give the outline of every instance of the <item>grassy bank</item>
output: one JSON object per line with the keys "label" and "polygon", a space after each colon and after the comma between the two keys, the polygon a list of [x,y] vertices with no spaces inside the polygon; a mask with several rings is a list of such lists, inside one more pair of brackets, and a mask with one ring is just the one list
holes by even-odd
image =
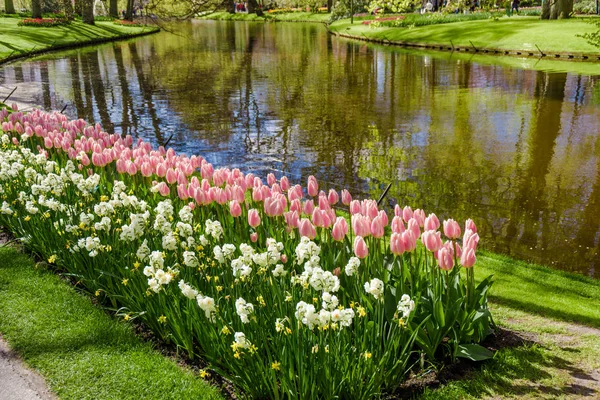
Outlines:
{"label": "grassy bank", "polygon": [[407,43],[450,46],[452,41],[453,45],[457,46],[500,49],[505,50],[529,50],[538,52],[538,48],[545,52],[600,54],[600,49],[591,45],[584,39],[576,35],[594,32],[597,28],[589,22],[591,18],[575,18],[566,20],[548,21],[543,21],[536,17],[522,17],[516,16],[511,18],[505,17],[497,19],[480,20],[414,27],[374,27],[370,25],[364,25],[357,18],[352,25],[348,19],[337,21],[329,26],[332,32],[370,39],[398,41]]}
{"label": "grassy bank", "polygon": [[255,14],[239,13],[233,14],[226,12],[216,12],[202,17],[199,19],[218,20],[252,21],[263,22],[274,22],[278,21],[285,22],[316,22],[327,23],[330,17],[329,13],[296,12],[284,13],[276,13],[272,14],[266,13],[261,17],[259,17]]}
{"label": "grassy bank", "polygon": [[0,64],[12,59],[44,51],[94,43],[130,37],[157,31],[156,27],[122,26],[106,21],[98,22],[93,26],[85,24],[79,21],[75,21],[68,25],[53,27],[34,27],[18,26],[19,18],[0,18]]}
{"label": "grassy bank", "polygon": [[126,324],[115,321],[55,274],[44,269],[44,263],[36,265],[30,258],[14,248],[0,246],[0,333],[14,350],[19,353],[30,366],[39,370],[52,390],[62,399],[215,399],[221,398],[217,389],[208,385],[190,370],[184,369],[154,350],[150,344],[142,342]]}

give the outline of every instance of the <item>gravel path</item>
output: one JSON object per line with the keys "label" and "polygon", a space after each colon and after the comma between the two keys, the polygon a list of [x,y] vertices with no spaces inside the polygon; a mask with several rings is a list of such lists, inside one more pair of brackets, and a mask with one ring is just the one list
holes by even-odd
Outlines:
{"label": "gravel path", "polygon": [[11,350],[6,342],[0,336],[0,399],[5,400],[54,400],[58,398],[51,393],[44,380],[39,374],[27,368],[15,352]]}

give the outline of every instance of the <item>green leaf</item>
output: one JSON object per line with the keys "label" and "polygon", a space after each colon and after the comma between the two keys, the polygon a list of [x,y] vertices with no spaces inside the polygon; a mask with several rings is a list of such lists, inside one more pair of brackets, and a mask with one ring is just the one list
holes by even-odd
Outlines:
{"label": "green leaf", "polygon": [[457,357],[467,358],[473,361],[481,361],[493,358],[493,352],[477,344],[467,344],[463,345],[459,345],[458,348]]}

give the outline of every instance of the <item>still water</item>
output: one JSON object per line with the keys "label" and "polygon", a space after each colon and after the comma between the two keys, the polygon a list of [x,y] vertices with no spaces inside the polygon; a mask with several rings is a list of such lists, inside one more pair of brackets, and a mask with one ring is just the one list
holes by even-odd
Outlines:
{"label": "still water", "polygon": [[46,109],[65,109],[68,115],[101,123],[106,130],[127,133],[160,144],[168,143],[183,153],[202,155],[217,166],[228,166],[265,175],[272,170],[283,171],[298,181],[313,173],[325,187],[349,187],[355,196],[379,197],[387,183],[393,183],[386,204],[406,204],[458,220],[475,219],[485,248],[600,278],[600,76],[585,76],[563,72],[545,72],[481,64],[443,53],[421,54],[334,38],[319,24],[273,24],[197,21],[170,26],[171,31],[133,40],[54,54],[0,68],[0,88],[20,87],[19,91]]}

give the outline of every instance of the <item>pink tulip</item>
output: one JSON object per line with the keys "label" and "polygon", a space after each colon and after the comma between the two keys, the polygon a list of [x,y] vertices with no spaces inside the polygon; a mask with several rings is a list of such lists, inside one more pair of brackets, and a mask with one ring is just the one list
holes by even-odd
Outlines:
{"label": "pink tulip", "polygon": [[450,251],[449,252],[447,248],[442,248],[438,253],[437,259],[438,265],[442,270],[444,270],[448,271],[452,269],[454,265],[454,261],[453,256]]}
{"label": "pink tulip", "polygon": [[299,224],[299,216],[297,211],[290,211],[285,213],[284,214],[284,215],[287,225],[292,228],[298,228]]}
{"label": "pink tulip", "polygon": [[132,176],[136,174],[137,172],[137,168],[133,162],[129,161],[127,163],[127,173]]}
{"label": "pink tulip", "polygon": [[472,219],[467,219],[465,225],[465,231],[466,231],[470,229],[473,233],[477,233],[477,228],[475,224]]}
{"label": "pink tulip", "polygon": [[189,198],[189,194],[186,185],[182,184],[179,184],[177,187],[178,196],[180,199],[184,201],[188,199]]}
{"label": "pink tulip", "polygon": [[175,170],[171,168],[167,169],[166,178],[167,183],[172,184],[177,181],[177,174]]}
{"label": "pink tulip", "polygon": [[357,236],[365,237],[371,235],[371,221],[368,216],[363,216],[360,214],[354,214],[351,218],[351,222],[354,233]]}
{"label": "pink tulip", "polygon": [[389,222],[388,216],[386,212],[384,210],[380,210],[378,214],[380,218],[381,218],[384,226],[387,226]]}
{"label": "pink tulip", "polygon": [[443,223],[443,230],[445,235],[450,239],[454,239],[458,238],[461,234],[461,230],[459,224],[455,221],[452,219],[448,219],[450,220],[445,220]]}
{"label": "pink tulip", "polygon": [[364,240],[362,236],[357,236],[354,241],[354,247],[353,245],[354,252],[357,257],[362,259],[368,256],[368,249]]}
{"label": "pink tulip", "polygon": [[159,177],[163,178],[165,177],[167,172],[167,168],[165,164],[163,163],[158,163],[156,167],[156,173]]}
{"label": "pink tulip", "polygon": [[300,220],[299,225],[299,231],[301,236],[305,236],[309,238],[310,239],[314,239],[316,236],[316,230],[314,226],[312,225],[311,221],[305,218],[304,218]]}
{"label": "pink tulip", "polygon": [[390,249],[393,254],[398,255],[402,255],[405,251],[404,241],[402,239],[402,235],[399,233],[392,233],[391,237],[390,238]]}
{"label": "pink tulip", "polygon": [[475,250],[471,248],[466,248],[462,255],[461,254],[460,262],[463,267],[467,268],[471,268],[475,264],[476,260]]}
{"label": "pink tulip", "polygon": [[352,201],[352,197],[348,190],[344,189],[343,189],[341,193],[342,201],[343,204],[347,206],[349,206]]}
{"label": "pink tulip", "polygon": [[312,214],[315,208],[313,200],[307,200],[304,204],[304,209],[303,207],[304,214],[313,216],[312,215]]}
{"label": "pink tulip", "polygon": [[374,219],[379,213],[378,209],[377,202],[373,200],[363,200],[363,215],[366,215],[372,219]]}
{"label": "pink tulip", "polygon": [[439,220],[436,215],[432,213],[425,219],[424,224],[424,228],[426,231],[431,230],[436,230],[439,228],[440,224]]}
{"label": "pink tulip", "polygon": [[259,202],[263,200],[263,193],[260,187],[253,187],[252,193],[252,197],[253,201],[258,202]]}
{"label": "pink tulip", "polygon": [[441,233],[433,230],[429,230],[424,232],[421,239],[423,243],[427,250],[434,252],[438,251],[442,246]]}
{"label": "pink tulip", "polygon": [[372,220],[371,225],[370,227],[372,236],[376,238],[380,238],[384,236],[385,230],[384,232],[385,226],[383,222],[383,219],[378,215]]}
{"label": "pink tulip", "polygon": [[285,264],[286,262],[287,264],[288,259],[286,254],[281,254],[281,257],[280,258],[281,262]]}
{"label": "pink tulip", "polygon": [[316,208],[313,210],[312,217],[312,222],[315,226],[316,227],[324,227],[324,223],[322,214],[320,209]]}
{"label": "pink tulip", "polygon": [[327,197],[324,195],[320,195],[319,198],[319,208],[322,210],[327,210],[331,208]]}
{"label": "pink tulip", "polygon": [[274,174],[273,173],[269,173],[267,176],[267,182],[269,186],[274,186],[272,185],[276,183],[276,178]]}
{"label": "pink tulip", "polygon": [[420,227],[424,227],[425,213],[422,209],[416,209],[413,214],[413,219],[414,217],[417,221]]}
{"label": "pink tulip", "polygon": [[350,210],[350,212],[352,215],[357,214],[361,214],[361,205],[359,201],[357,200],[352,200],[349,206]]}
{"label": "pink tulip", "polygon": [[309,178],[307,188],[308,194],[313,197],[317,196],[318,192],[318,184],[315,178],[311,175]]}
{"label": "pink tulip", "polygon": [[401,235],[402,235],[402,241],[406,252],[410,252],[414,250],[416,247],[416,243],[417,239],[414,235],[413,231],[409,230],[405,230]]}
{"label": "pink tulip", "polygon": [[411,208],[412,207],[407,206],[406,205],[402,211],[402,215],[405,222],[407,222],[412,218],[414,213],[413,212]]}
{"label": "pink tulip", "polygon": [[338,217],[336,221],[333,226],[332,233],[333,240],[340,241],[344,240],[344,239],[348,232],[348,225],[344,217]]}
{"label": "pink tulip", "polygon": [[148,162],[144,162],[141,167],[141,170],[142,176],[146,177],[150,177],[153,173],[153,170],[151,164]]}
{"label": "pink tulip", "polygon": [[406,230],[401,216],[395,216],[392,220],[391,226],[392,232],[397,233],[401,233],[405,231]]}
{"label": "pink tulip", "polygon": [[401,208],[397,203],[394,208],[394,215],[400,217],[402,217],[402,210]]}
{"label": "pink tulip", "polygon": [[158,186],[158,191],[163,197],[169,196],[170,192],[170,189],[168,185],[164,182],[160,182]]}
{"label": "pink tulip", "polygon": [[250,240],[254,243],[256,243],[258,239],[258,233],[255,232],[250,234]]}
{"label": "pink tulip", "polygon": [[90,160],[87,154],[85,153],[84,152],[81,156],[81,164],[84,166],[89,166],[90,164]]}
{"label": "pink tulip", "polygon": [[476,250],[479,240],[479,236],[478,234],[473,232],[472,230],[468,229],[465,233],[463,237],[463,245],[465,249],[471,249]]}
{"label": "pink tulip", "polygon": [[238,201],[234,200],[232,200],[229,205],[230,214],[235,218],[240,216],[242,212],[241,206],[240,205]]}
{"label": "pink tulip", "polygon": [[337,204],[339,200],[339,196],[337,192],[333,189],[330,189],[329,191],[328,198],[329,204],[333,205]]}
{"label": "pink tulip", "polygon": [[255,228],[260,225],[261,221],[260,216],[257,210],[255,209],[250,209],[248,213],[248,221],[249,225],[253,228]]}
{"label": "pink tulip", "polygon": [[282,190],[284,191],[288,191],[290,187],[290,183],[287,177],[285,176],[283,176],[280,181],[280,185]]}
{"label": "pink tulip", "polygon": [[410,230],[415,238],[415,240],[419,238],[421,233],[420,228],[418,222],[415,218],[411,218],[410,220],[409,218],[407,225],[407,229]]}
{"label": "pink tulip", "polygon": [[296,211],[297,213],[301,213],[302,211],[302,205],[300,200],[298,199],[296,199],[290,202],[290,211]]}

